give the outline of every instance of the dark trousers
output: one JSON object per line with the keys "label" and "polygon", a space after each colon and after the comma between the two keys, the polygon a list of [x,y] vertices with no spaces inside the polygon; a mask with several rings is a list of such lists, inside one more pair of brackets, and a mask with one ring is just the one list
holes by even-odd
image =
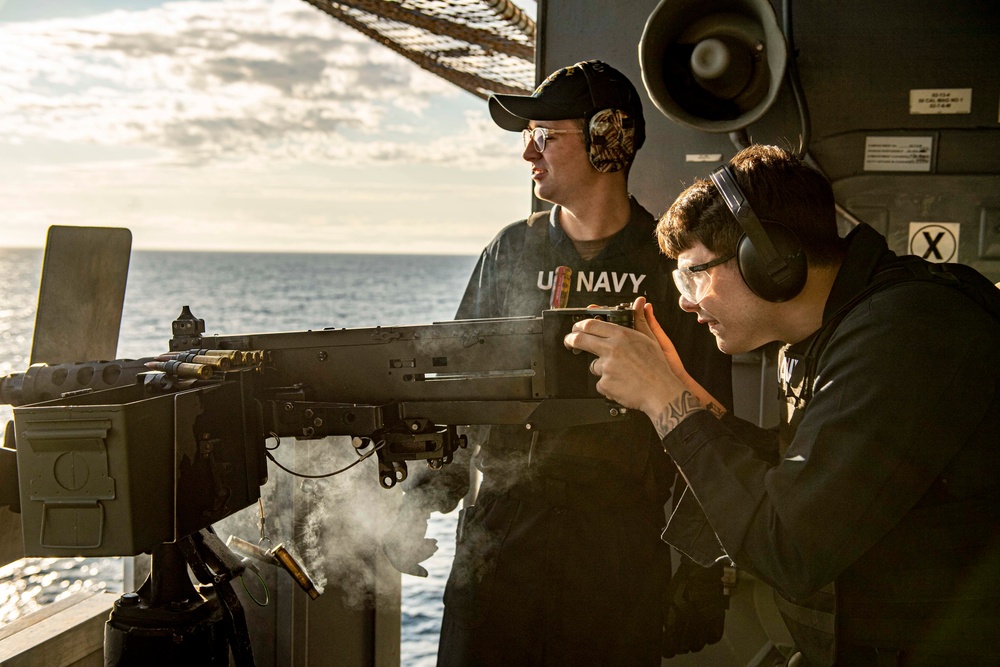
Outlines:
{"label": "dark trousers", "polygon": [[661,595],[669,579],[669,547],[661,541],[655,517],[663,515],[662,507],[652,507],[644,501],[625,507],[605,507],[576,498],[561,503],[532,488],[513,492],[484,494],[477,505],[466,511],[463,531],[447,586],[438,659],[438,667],[544,667],[599,665],[606,667],[659,667],[662,630]]}

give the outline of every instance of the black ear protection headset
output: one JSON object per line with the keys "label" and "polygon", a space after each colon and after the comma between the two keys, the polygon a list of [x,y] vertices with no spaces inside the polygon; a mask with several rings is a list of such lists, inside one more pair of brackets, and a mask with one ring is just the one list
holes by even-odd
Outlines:
{"label": "black ear protection headset", "polygon": [[801,292],[807,278],[807,262],[800,243],[794,232],[785,225],[772,221],[761,221],[751,207],[728,165],[721,165],[710,174],[710,179],[722,195],[727,206],[739,223],[744,232],[737,243],[736,257],[743,280],[754,294],[769,302],[783,302],[791,299]]}
{"label": "black ear protection headset", "polygon": [[591,98],[593,109],[585,119],[586,129],[584,133],[585,145],[590,162],[599,172],[608,173],[623,170],[635,155],[635,121],[624,111],[618,107],[622,106],[621,101],[609,99],[605,90],[590,77],[589,73],[592,68],[596,72],[603,72],[603,65],[598,62],[586,61],[578,64],[586,79]]}

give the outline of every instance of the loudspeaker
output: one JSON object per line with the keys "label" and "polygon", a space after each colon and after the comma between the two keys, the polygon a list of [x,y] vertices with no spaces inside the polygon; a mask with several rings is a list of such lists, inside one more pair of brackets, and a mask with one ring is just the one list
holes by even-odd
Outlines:
{"label": "loudspeaker", "polygon": [[783,302],[791,299],[800,293],[805,284],[807,276],[807,261],[798,239],[794,232],[786,226],[774,221],[761,221],[753,210],[728,166],[723,164],[711,173],[710,178],[723,197],[727,206],[739,223],[744,232],[737,243],[737,261],[743,280],[754,294],[769,302]]}
{"label": "loudspeaker", "polygon": [[761,117],[775,101],[784,75],[787,59],[785,38],[777,23],[773,8],[768,0],[721,0],[709,4],[701,0],[662,0],[648,17],[639,45],[639,57],[643,83],[651,99],[661,112],[675,122],[707,132],[730,132],[742,129]]}
{"label": "loudspeaker", "polygon": [[639,104],[639,100],[618,100],[601,86],[601,79],[592,78],[589,73],[590,69],[603,74],[608,72],[599,61],[585,61],[578,64],[586,79],[591,97],[593,111],[585,118],[586,128],[584,137],[589,159],[594,168],[603,173],[621,171],[632,161],[638,148],[636,144],[636,123],[623,108]]}

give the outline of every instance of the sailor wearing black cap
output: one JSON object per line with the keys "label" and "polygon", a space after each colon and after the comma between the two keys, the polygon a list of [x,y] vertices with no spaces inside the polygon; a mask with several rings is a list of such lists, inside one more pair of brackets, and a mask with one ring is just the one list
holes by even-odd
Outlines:
{"label": "sailor wearing black cap", "polygon": [[[482,439],[476,464],[484,476],[477,501],[464,509],[456,555],[447,587],[438,662],[440,666],[660,665],[664,624],[663,597],[670,574],[670,553],[660,537],[675,471],[648,419],[639,415],[626,421],[533,434],[522,427],[492,427]],[[536,197],[555,206],[504,228],[484,250],[470,280],[456,317],[462,319],[540,315],[545,308],[620,304],[644,295],[676,344],[686,368],[724,402],[731,402],[730,361],[716,349],[713,338],[680,310],[671,274],[676,265],[660,253],[654,238],[654,219],[628,192],[627,175],[646,132],[639,93],[625,75],[604,62],[590,60],[557,70],[529,96],[495,95],[488,100],[491,117],[503,129],[522,133]],[[411,481],[403,502],[414,526],[432,510],[450,511],[469,488],[461,466],[453,465]],[[722,606],[716,615],[686,640],[685,650],[695,650],[721,636]],[[401,571],[418,572],[416,562],[406,563],[400,548],[385,550]]]}

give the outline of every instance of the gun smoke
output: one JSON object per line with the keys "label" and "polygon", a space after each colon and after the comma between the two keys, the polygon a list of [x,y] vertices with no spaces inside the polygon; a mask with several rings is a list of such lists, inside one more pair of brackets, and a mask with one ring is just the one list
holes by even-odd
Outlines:
{"label": "gun smoke", "polygon": [[[269,462],[269,481],[261,490],[267,549],[282,542],[303,567],[320,593],[340,596],[344,606],[350,609],[370,608],[377,602],[396,604],[397,587],[379,584],[379,573],[386,567],[394,578],[395,573],[381,552],[381,536],[396,514],[402,495],[399,489],[385,490],[379,484],[373,457],[337,475],[316,479],[296,477]],[[359,456],[348,437],[331,437],[319,440],[304,441],[286,440],[272,453],[284,467],[304,475],[320,475],[341,469],[357,460]],[[261,537],[259,507],[254,505],[214,525],[224,541],[231,534],[256,543]]]}

